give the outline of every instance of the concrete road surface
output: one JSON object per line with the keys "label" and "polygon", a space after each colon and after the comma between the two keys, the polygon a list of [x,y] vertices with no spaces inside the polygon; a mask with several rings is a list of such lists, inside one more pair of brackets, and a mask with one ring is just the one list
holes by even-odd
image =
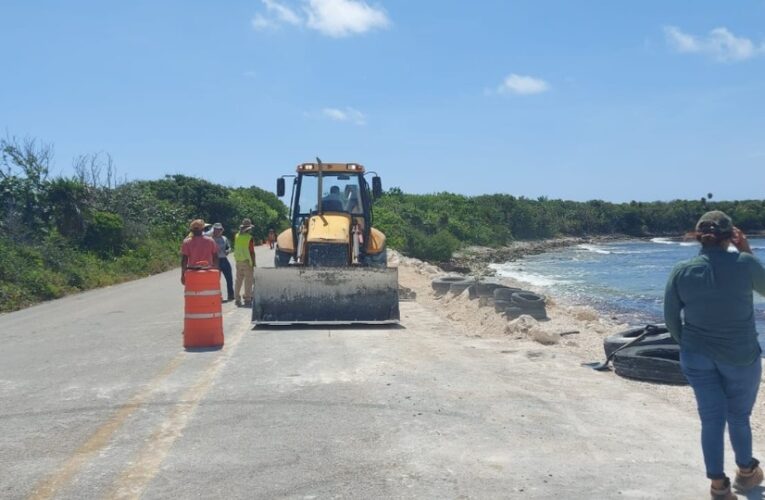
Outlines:
{"label": "concrete road surface", "polygon": [[[297,498],[699,498],[707,495],[698,445],[698,421],[632,384],[578,366],[580,360],[549,354],[542,345],[538,350],[508,350],[501,339],[470,338],[456,332],[436,313],[414,302],[402,302],[402,327],[251,329],[249,311],[224,303],[226,345],[222,351],[185,353],[182,347],[182,291],[177,270],[137,281],[68,297],[0,317],[0,498]],[[268,249],[258,248],[260,265],[273,259]]]}

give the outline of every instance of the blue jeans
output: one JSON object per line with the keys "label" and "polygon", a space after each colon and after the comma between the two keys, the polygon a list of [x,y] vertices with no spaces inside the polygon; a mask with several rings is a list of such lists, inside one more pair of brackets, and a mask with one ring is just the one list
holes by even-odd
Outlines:
{"label": "blue jeans", "polygon": [[760,383],[762,367],[760,356],[750,366],[737,366],[717,362],[702,354],[682,349],[680,355],[681,367],[695,394],[702,427],[701,437],[702,447],[708,479],[722,479],[726,477],[724,473],[724,434],[726,422],[737,466],[747,469],[752,463],[752,434],[750,424],[750,415],[756,399]]}
{"label": "blue jeans", "polygon": [[230,263],[226,257],[220,257],[219,262],[219,268],[226,282],[227,296],[227,300],[231,300],[234,295],[233,283],[232,270]]}

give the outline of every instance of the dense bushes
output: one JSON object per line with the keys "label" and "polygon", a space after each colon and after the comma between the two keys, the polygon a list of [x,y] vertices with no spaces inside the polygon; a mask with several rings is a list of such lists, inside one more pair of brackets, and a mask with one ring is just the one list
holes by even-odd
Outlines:
{"label": "dense bushes", "polygon": [[[278,231],[288,226],[287,208],[274,194],[253,186],[231,188],[184,175],[171,175],[158,180],[117,183],[109,156],[80,156],[75,163],[76,176],[48,178],[52,149],[33,140],[1,139],[0,144],[0,311],[6,311],[69,293],[166,270],[177,265],[179,245],[192,218],[202,218],[209,222],[222,222],[230,236],[243,218],[251,218],[255,224],[254,237],[264,240],[270,227]],[[712,209],[725,210],[744,231],[765,230],[765,200],[710,202],[711,194],[700,200],[644,203],[634,202],[618,204],[597,200],[585,202],[526,198],[503,194],[470,197],[448,193],[409,195],[394,187],[374,204],[374,224],[387,234],[388,245],[414,257],[445,262],[460,245],[500,246],[516,239],[533,239],[563,236],[622,234],[635,236],[679,234],[691,229],[702,212]]]}
{"label": "dense bushes", "polygon": [[516,239],[536,239],[560,236],[584,236],[620,234],[639,237],[654,235],[680,235],[692,229],[699,216],[706,211],[716,209],[727,212],[738,226],[746,232],[765,230],[765,200],[712,202],[705,198],[691,201],[611,203],[599,200],[580,202],[552,200],[542,197],[535,200],[504,194],[469,197],[448,193],[421,195],[404,194],[400,189],[393,188],[375,203],[375,224],[388,235],[390,245],[410,255],[429,260],[445,260],[456,238],[460,243],[487,246],[499,246]]}
{"label": "dense bushes", "polygon": [[48,174],[52,155],[50,147],[32,140],[1,139],[0,147],[0,312],[9,311],[40,301],[59,297],[72,292],[110,284],[167,270],[178,265],[180,243],[187,233],[188,222],[196,217],[212,222],[222,222],[231,235],[244,217],[249,217],[254,221],[256,238],[264,239],[270,226],[279,229],[286,226],[286,208],[274,195],[257,188],[230,188],[187,176],[176,175],[153,181],[140,181],[117,184],[109,156],[83,156],[76,159],[76,176],[49,178]]}

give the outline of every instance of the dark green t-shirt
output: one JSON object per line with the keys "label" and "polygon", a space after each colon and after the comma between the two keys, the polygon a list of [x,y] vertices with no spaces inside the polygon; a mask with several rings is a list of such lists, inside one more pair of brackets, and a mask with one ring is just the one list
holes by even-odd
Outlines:
{"label": "dark green t-shirt", "polygon": [[671,273],[665,291],[664,314],[668,330],[683,348],[706,355],[719,362],[743,366],[749,365],[761,354],[755,327],[753,300],[753,290],[765,296],[765,269],[756,257],[747,253],[731,253],[718,247],[702,249],[698,257],[679,263]]}

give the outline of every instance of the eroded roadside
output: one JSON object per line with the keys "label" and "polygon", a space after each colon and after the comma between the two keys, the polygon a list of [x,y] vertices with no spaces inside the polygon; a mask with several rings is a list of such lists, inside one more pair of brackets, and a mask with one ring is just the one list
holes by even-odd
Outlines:
{"label": "eroded roadside", "polygon": [[[471,300],[466,292],[458,296],[448,294],[442,297],[436,296],[431,287],[431,279],[447,274],[443,269],[422,261],[394,254],[392,260],[393,265],[398,264],[400,284],[416,292],[418,302],[429,309],[438,313],[451,323],[458,331],[469,337],[502,339],[509,349],[531,351],[565,352],[584,362],[600,361],[604,359],[603,340],[608,336],[635,326],[616,322],[587,306],[570,304],[544,290],[529,284],[508,278],[500,278],[504,284],[529,290],[546,295],[548,321],[537,321],[527,315],[510,321],[489,307],[479,307],[479,300]],[[670,405],[681,408],[691,414],[696,412],[695,401],[691,389],[686,386],[675,386],[631,380],[627,382],[638,390],[646,390],[658,395]],[[765,398],[760,397],[752,413],[752,427],[755,434],[755,448],[765,449]],[[602,377],[618,377],[612,372],[603,372]],[[576,334],[567,333],[573,331],[580,332]]]}

